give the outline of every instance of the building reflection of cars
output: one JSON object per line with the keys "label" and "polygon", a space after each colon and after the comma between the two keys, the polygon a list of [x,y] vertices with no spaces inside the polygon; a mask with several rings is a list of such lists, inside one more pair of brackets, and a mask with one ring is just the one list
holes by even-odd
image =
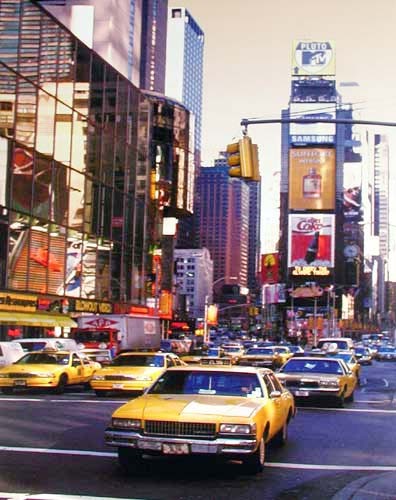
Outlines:
{"label": "building reflection of cars", "polygon": [[58,351],[52,348],[48,348],[41,351],[35,351],[28,353],[11,365],[0,369],[0,387],[3,393],[7,394],[11,394],[17,389],[50,388],[58,394],[63,393],[66,387],[70,385],[74,385],[83,384],[89,387],[89,383],[93,375],[101,366],[100,364],[92,361],[82,353],[70,351]]}
{"label": "building reflection of cars", "polygon": [[344,361],[340,359],[332,357],[331,358],[318,356],[314,357],[294,357],[290,359],[282,366],[277,374],[282,383],[292,392],[295,397],[305,399],[319,398],[326,399],[335,400],[339,406],[343,406],[345,401],[353,401],[354,393],[357,383],[356,377]]}
{"label": "building reflection of cars", "polygon": [[185,364],[175,353],[149,352],[123,352],[114,358],[108,366],[103,367],[95,373],[91,381],[91,386],[97,396],[105,396],[110,392],[121,392],[125,391],[132,392],[141,393],[155,381],[163,372],[166,368]]}
{"label": "building reflection of cars", "polygon": [[248,473],[255,473],[262,470],[265,459],[266,444],[272,440],[282,445],[287,439],[288,424],[295,413],[294,399],[290,392],[283,387],[271,370],[225,365],[187,366],[168,369],[143,395],[122,406],[113,413],[110,425],[105,433],[106,444],[118,447],[118,458],[123,469],[133,472],[139,469],[145,455],[172,456],[176,455],[203,456],[241,460]]}

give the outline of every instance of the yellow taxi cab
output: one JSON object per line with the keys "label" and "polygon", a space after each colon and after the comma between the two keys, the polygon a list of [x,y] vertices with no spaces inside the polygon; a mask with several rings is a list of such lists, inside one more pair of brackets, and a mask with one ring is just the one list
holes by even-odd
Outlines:
{"label": "yellow taxi cab", "polygon": [[141,393],[155,381],[163,372],[167,368],[173,366],[186,365],[175,353],[153,352],[125,352],[120,354],[113,359],[110,364],[97,371],[92,378],[90,385],[98,397],[106,396],[110,392],[117,392],[124,391]]}
{"label": "yellow taxi cab", "polygon": [[58,394],[64,393],[66,386],[83,384],[89,388],[89,382],[95,371],[102,367],[99,363],[92,361],[86,356],[77,351],[68,351],[58,350],[54,348],[47,348],[42,350],[27,353],[17,361],[12,364],[0,369],[0,388],[4,394],[11,394],[17,389],[49,388]]}
{"label": "yellow taxi cab", "polygon": [[245,351],[242,345],[236,344],[223,344],[222,347],[225,356],[230,357],[233,363],[238,363],[239,360],[243,355]]}
{"label": "yellow taxi cab", "polygon": [[341,350],[331,355],[334,357],[344,360],[355,376],[356,378],[358,383],[360,383],[360,377],[361,367],[354,353],[348,350]]}
{"label": "yellow taxi cab", "polygon": [[353,401],[354,397],[354,393],[357,383],[356,377],[346,363],[341,359],[333,357],[311,356],[306,357],[294,357],[288,360],[280,369],[277,373],[277,375],[282,384],[289,389],[296,398],[308,399],[309,398],[323,398],[335,400],[341,408],[345,401]]}
{"label": "yellow taxi cab", "polygon": [[266,444],[271,441],[284,445],[288,436],[288,425],[295,413],[294,399],[291,393],[281,385],[275,374],[271,370],[225,364],[198,366],[188,365],[167,369],[143,395],[123,405],[114,412],[109,426],[105,432],[106,445],[117,447],[119,463],[123,471],[134,472],[143,464],[145,455],[178,456],[210,456],[241,461],[247,473],[257,473],[263,469],[266,455]]}
{"label": "yellow taxi cab", "polygon": [[252,347],[248,349],[244,355],[240,357],[238,364],[245,366],[255,366],[266,367],[274,369],[278,368],[284,364],[289,359],[294,355],[287,346],[269,346],[267,347]]}

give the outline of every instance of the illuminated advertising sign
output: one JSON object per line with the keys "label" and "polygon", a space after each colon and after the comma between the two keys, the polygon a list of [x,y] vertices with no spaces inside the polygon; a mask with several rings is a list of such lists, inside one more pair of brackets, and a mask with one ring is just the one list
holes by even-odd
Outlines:
{"label": "illuminated advertising sign", "polygon": [[343,193],[343,212],[345,221],[352,222],[358,222],[363,220],[362,195],[362,163],[344,163],[344,175],[343,184],[344,188]]}
{"label": "illuminated advertising sign", "polygon": [[267,254],[263,254],[261,257],[262,260],[261,265],[261,280],[262,284],[270,284],[278,282],[279,268],[279,264],[278,253],[271,253]]}
{"label": "illuminated advertising sign", "polygon": [[292,76],[311,75],[318,75],[335,76],[335,47],[333,41],[316,41],[305,40],[301,41],[293,41],[292,64]]}
{"label": "illuminated advertising sign", "polygon": [[290,143],[302,145],[317,144],[335,144],[336,124],[324,122],[324,120],[334,120],[336,116],[335,104],[301,103],[290,104],[290,118],[299,119],[306,121],[306,123],[290,123]]}
{"label": "illuminated advertising sign", "polygon": [[335,178],[336,164],[335,149],[331,148],[291,148],[289,152],[289,208],[293,210],[333,210],[335,207]]}
{"label": "illuminated advertising sign", "polygon": [[292,267],[301,269],[306,268],[328,268],[334,267],[334,245],[335,223],[335,216],[331,214],[314,214],[289,214],[289,221],[288,258],[288,268]]}

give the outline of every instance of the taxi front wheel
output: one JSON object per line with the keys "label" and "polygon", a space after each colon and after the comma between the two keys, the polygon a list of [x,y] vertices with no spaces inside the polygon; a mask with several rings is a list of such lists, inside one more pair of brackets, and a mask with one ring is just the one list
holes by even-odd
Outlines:
{"label": "taxi front wheel", "polygon": [[121,468],[124,473],[136,473],[141,471],[143,467],[143,460],[141,452],[136,450],[125,447],[118,447],[118,461]]}
{"label": "taxi front wheel", "polygon": [[263,438],[260,439],[259,445],[256,451],[248,455],[243,457],[243,465],[246,473],[251,474],[256,474],[262,471],[264,467],[266,451],[266,446]]}

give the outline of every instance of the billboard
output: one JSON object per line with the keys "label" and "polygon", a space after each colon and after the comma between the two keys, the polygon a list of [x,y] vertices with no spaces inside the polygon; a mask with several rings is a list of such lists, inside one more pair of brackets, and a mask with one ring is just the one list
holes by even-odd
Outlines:
{"label": "billboard", "polygon": [[288,267],[319,268],[325,268],[334,267],[334,246],[335,224],[335,216],[332,214],[314,214],[289,214],[288,262]]}
{"label": "billboard", "polygon": [[317,41],[304,40],[300,41],[293,41],[292,64],[292,76],[311,75],[318,75],[335,76],[335,47],[333,41]]}
{"label": "billboard", "polygon": [[291,148],[289,151],[289,209],[296,210],[333,210],[335,207],[335,183],[336,161],[335,149],[331,148]]}
{"label": "billboard", "polygon": [[363,220],[362,193],[362,163],[344,163],[343,182],[343,213],[345,222],[359,222]]}
{"label": "billboard", "polygon": [[289,136],[289,140],[291,144],[305,145],[314,144],[335,144],[336,124],[325,122],[325,120],[335,120],[336,116],[336,111],[335,104],[305,103],[290,103],[290,118],[299,119],[306,121],[306,123],[290,123]]}
{"label": "billboard", "polygon": [[265,254],[262,254],[261,259],[261,284],[270,284],[277,283],[279,278],[279,260],[278,253],[269,253]]}

